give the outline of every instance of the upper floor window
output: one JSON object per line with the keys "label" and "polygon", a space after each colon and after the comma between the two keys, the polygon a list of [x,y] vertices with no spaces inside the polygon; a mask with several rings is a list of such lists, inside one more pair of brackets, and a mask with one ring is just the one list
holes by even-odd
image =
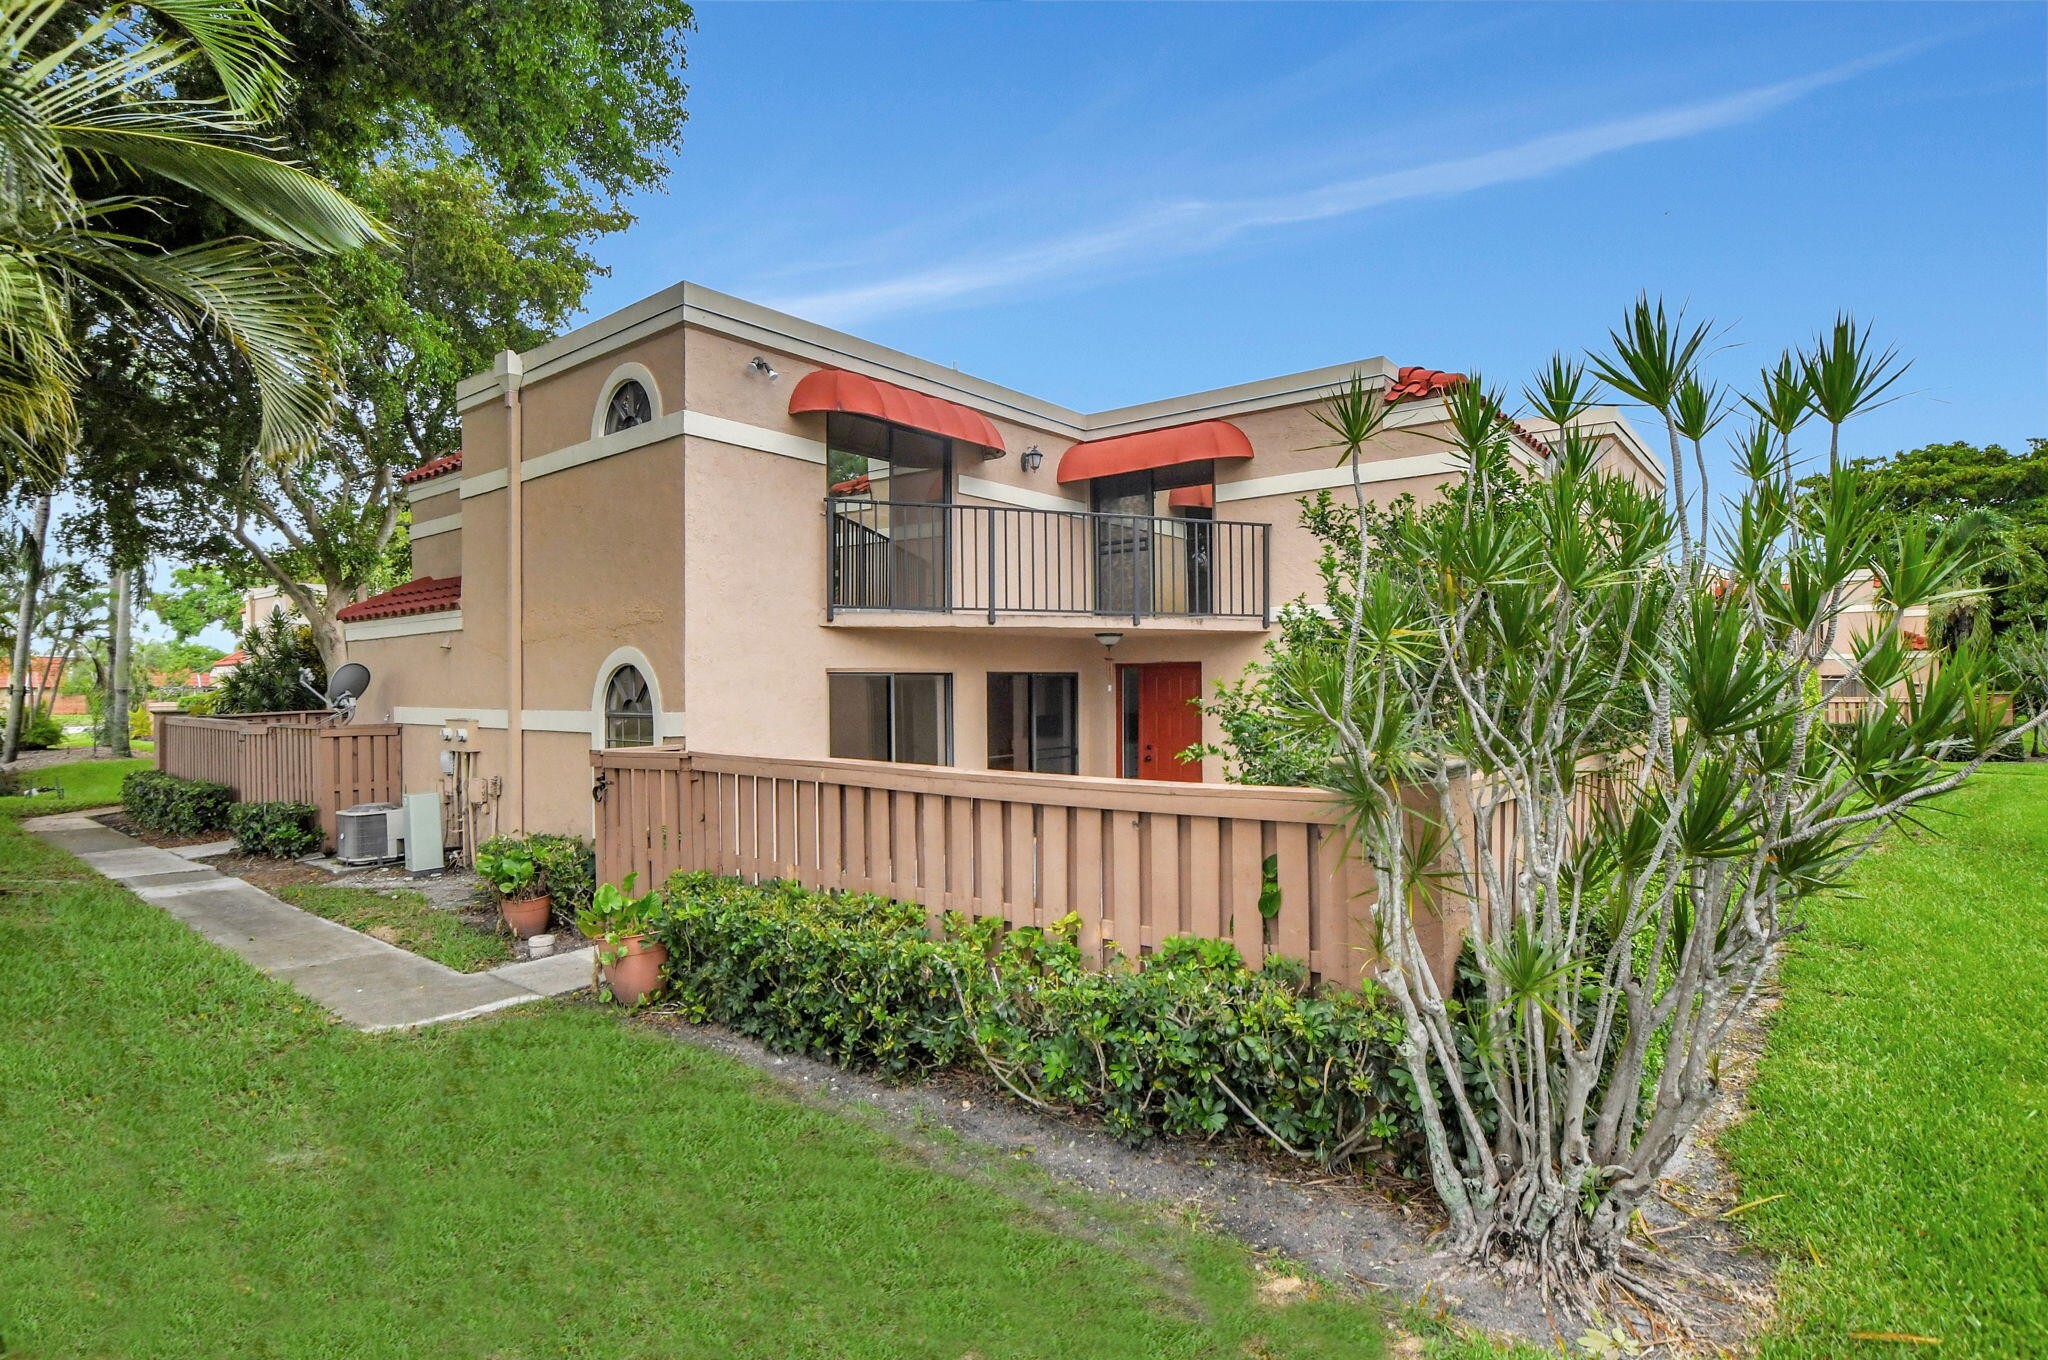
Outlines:
{"label": "upper floor window", "polygon": [[644,676],[633,665],[623,665],[612,673],[605,690],[604,743],[607,747],[652,746],[655,742],[653,697]]}
{"label": "upper floor window", "polygon": [[867,496],[880,501],[941,504],[951,501],[955,441],[916,429],[890,424],[867,416],[835,411],[827,414],[827,493],[836,496]]}
{"label": "upper floor window", "polygon": [[637,380],[628,379],[614,388],[607,406],[604,423],[604,434],[611,434],[646,423],[652,419],[652,405],[646,388]]}

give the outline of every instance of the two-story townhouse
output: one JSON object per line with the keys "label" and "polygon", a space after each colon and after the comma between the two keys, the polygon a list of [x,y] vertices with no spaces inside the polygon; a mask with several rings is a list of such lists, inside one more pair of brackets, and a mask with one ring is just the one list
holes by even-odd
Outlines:
{"label": "two-story townhouse", "polygon": [[[1314,410],[1356,373],[1396,406],[1363,471],[1374,500],[1432,496],[1453,473],[1441,393],[1458,375],[1371,359],[1092,414],[1079,412],[687,282],[497,364],[459,387],[463,451],[408,474],[416,580],[343,611],[348,654],[374,670],[362,715],[401,724],[407,789],[443,791],[489,829],[590,830],[592,748],[682,742],[699,751],[806,758],[833,756],[1162,780],[1218,778],[1222,771],[1178,753],[1217,735],[1193,701],[1255,660],[1280,603],[1315,589],[1317,544],[1297,523],[1301,495],[1351,485]],[[1661,485],[1662,464],[1614,409],[1586,415],[1613,466]]]}

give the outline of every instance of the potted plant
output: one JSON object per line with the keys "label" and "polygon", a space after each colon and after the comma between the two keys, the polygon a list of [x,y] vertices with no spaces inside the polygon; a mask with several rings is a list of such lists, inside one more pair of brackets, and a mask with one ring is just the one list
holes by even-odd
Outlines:
{"label": "potted plant", "polygon": [[604,884],[596,889],[590,906],[577,914],[576,925],[585,936],[596,942],[596,957],[606,987],[613,998],[630,1007],[660,988],[668,955],[666,947],[648,936],[661,900],[658,891],[633,896],[637,874],[628,874],[622,885]]}
{"label": "potted plant", "polygon": [[537,881],[537,869],[531,853],[523,844],[513,844],[497,850],[479,850],[476,859],[477,872],[498,892],[501,915],[515,936],[524,939],[547,930],[552,908],[551,897]]}

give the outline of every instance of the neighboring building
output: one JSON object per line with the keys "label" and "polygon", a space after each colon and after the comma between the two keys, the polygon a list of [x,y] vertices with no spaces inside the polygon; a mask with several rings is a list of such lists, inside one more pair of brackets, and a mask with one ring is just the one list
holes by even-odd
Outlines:
{"label": "neighboring building", "polygon": [[[85,694],[66,694],[53,692],[62,684],[66,667],[62,657],[33,657],[30,663],[25,708],[30,713],[46,708],[54,716],[59,718],[86,715],[90,709]],[[0,694],[5,694],[13,682],[11,659],[0,658]]]}
{"label": "neighboring building", "polygon": [[[498,828],[590,830],[589,752],[598,746],[685,742],[699,751],[798,758],[830,755],[1169,780],[1221,777],[1213,762],[1179,762],[1177,752],[1220,734],[1193,703],[1258,657],[1278,605],[1317,588],[1316,544],[1297,522],[1301,494],[1350,485],[1313,413],[1333,389],[1358,373],[1399,404],[1363,469],[1374,500],[1432,496],[1455,472],[1444,442],[1442,394],[1459,376],[1372,359],[1099,413],[1082,413],[694,285],[681,284],[543,345],[459,385],[464,450],[407,474],[416,580],[341,611],[349,655],[373,670],[361,717],[402,725],[405,784],[424,792],[457,770],[465,803],[491,799]],[[1587,414],[1613,466],[1661,486],[1662,465],[1614,409]]]}
{"label": "neighboring building", "polygon": [[[274,614],[281,613],[291,620],[303,622],[303,615],[288,593],[277,585],[261,585],[248,589],[245,593],[240,614],[239,635],[244,636],[258,625],[270,623]],[[324,597],[324,587],[304,582],[301,588]]]}
{"label": "neighboring building", "polygon": [[190,684],[196,689],[209,690],[216,688],[227,675],[248,659],[247,653],[239,649],[227,654],[193,673]]}
{"label": "neighboring building", "polygon": [[[1856,674],[1856,653],[1878,629],[1890,623],[1890,613],[1879,604],[1875,579],[1867,576],[1852,583],[1835,624],[1827,652],[1818,666],[1825,694],[1839,704],[1859,702],[1872,697],[1870,689]],[[1896,623],[1909,650],[1929,651],[1929,610],[1923,605],[1904,611]]]}

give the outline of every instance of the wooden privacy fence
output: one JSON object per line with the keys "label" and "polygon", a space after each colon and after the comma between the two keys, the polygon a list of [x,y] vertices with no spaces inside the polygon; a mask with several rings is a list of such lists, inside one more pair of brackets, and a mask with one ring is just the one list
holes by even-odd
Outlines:
{"label": "wooden privacy fence", "polygon": [[[1304,960],[1323,979],[1354,983],[1375,959],[1371,921],[1372,870],[1345,847],[1337,812],[1323,791],[1219,784],[1155,784],[1116,779],[961,770],[852,760],[740,757],[654,748],[598,751],[597,855],[600,881],[616,882],[632,871],[649,887],[680,868],[874,894],[922,904],[935,920],[944,911],[1000,916],[1015,926],[1048,925],[1071,912],[1079,918],[1081,943],[1091,954],[1111,940],[1128,953],[1145,952],[1174,934],[1230,939],[1255,966],[1271,953]],[[1453,899],[1417,918],[1438,975],[1447,977],[1463,935],[1463,905]],[[1268,926],[1259,903],[1268,886],[1278,889],[1279,911]]]}
{"label": "wooden privacy fence", "polygon": [[335,724],[333,713],[309,711],[207,717],[168,713],[156,715],[155,768],[177,776],[220,783],[230,788],[238,801],[291,801],[307,803],[318,809],[321,832],[330,846],[335,841],[336,812],[359,803],[401,801],[400,728],[389,724]]}

